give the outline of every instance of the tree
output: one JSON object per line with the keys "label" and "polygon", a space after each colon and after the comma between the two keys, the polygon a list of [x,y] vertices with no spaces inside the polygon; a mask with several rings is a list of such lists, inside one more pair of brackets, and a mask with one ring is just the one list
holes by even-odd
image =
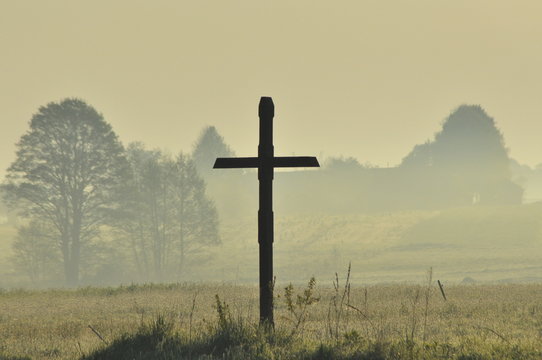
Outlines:
{"label": "tree", "polygon": [[433,157],[435,166],[445,168],[452,174],[467,173],[484,178],[509,178],[509,159],[502,134],[496,126],[493,118],[489,117],[485,111],[478,105],[462,105],[453,112],[445,121],[440,132],[436,134],[433,144]]}
{"label": "tree", "polygon": [[52,228],[43,223],[41,223],[37,220],[32,220],[27,224],[19,227],[17,233],[14,243],[12,245],[13,253],[12,260],[16,269],[27,275],[33,284],[37,284],[47,279],[54,278],[61,262],[59,254],[59,250],[57,241],[58,237],[56,231]]}
{"label": "tree", "polygon": [[462,198],[463,203],[471,202],[475,199],[479,199],[483,202],[504,203],[517,203],[521,201],[522,191],[520,187],[512,183],[509,168],[510,161],[502,134],[496,126],[493,118],[489,117],[482,107],[475,105],[462,105],[452,112],[444,122],[441,130],[435,135],[434,140],[416,146],[402,161],[401,168],[405,170],[414,170],[432,181],[439,179],[439,194],[444,194],[446,188],[451,196],[455,198]]}
{"label": "tree", "polygon": [[188,255],[194,255],[206,247],[220,242],[218,234],[218,215],[213,203],[205,195],[205,183],[198,174],[194,163],[188,156],[181,154],[174,160],[156,150],[148,151],[140,142],[128,145],[127,154],[131,169],[131,176],[126,182],[129,190],[125,194],[117,226],[122,231],[140,275],[147,279],[162,280],[169,276],[179,277],[186,267]]}
{"label": "tree", "polygon": [[336,172],[341,172],[354,171],[363,170],[364,166],[359,163],[356,158],[350,157],[345,158],[346,157],[340,157],[332,157],[327,159],[325,165],[325,169]]}
{"label": "tree", "polygon": [[16,159],[7,170],[6,182],[2,187],[11,206],[23,209],[22,215],[30,218],[34,218],[47,225],[53,227],[58,235],[57,241],[61,251],[66,285],[75,287],[79,281],[81,258],[84,254],[84,249],[99,232],[99,227],[107,222],[107,214],[115,205],[114,197],[127,166],[124,155],[124,150],[112,128],[95,109],[80,99],[69,98],[57,103],[52,102],[40,108],[30,121],[30,129],[21,138],[17,145]]}
{"label": "tree", "polygon": [[427,143],[415,145],[412,151],[404,158],[403,158],[401,166],[404,168],[421,169],[431,167],[433,164],[433,143],[429,141],[425,142]]}
{"label": "tree", "polygon": [[492,176],[507,177],[509,174],[508,169],[509,159],[502,134],[496,126],[494,121],[479,105],[461,105],[443,122],[442,130],[436,133],[433,141],[428,141],[421,145],[416,145],[412,151],[403,159],[402,166],[407,167],[436,167],[452,173],[483,172],[488,173]]}
{"label": "tree", "polygon": [[181,273],[186,264],[187,254],[193,254],[198,252],[208,245],[213,245],[221,243],[218,233],[218,213],[214,204],[205,194],[205,182],[198,174],[195,163],[187,156],[181,153],[177,158],[175,162],[175,176],[172,178],[173,182],[174,198],[177,204],[175,208],[175,215],[178,226],[177,238],[179,247],[179,270]]}
{"label": "tree", "polygon": [[192,154],[192,158],[196,166],[198,172],[205,177],[211,173],[214,162],[217,157],[231,157],[235,155],[229,146],[224,142],[224,138],[219,134],[214,126],[209,126],[203,129],[194,147]]}

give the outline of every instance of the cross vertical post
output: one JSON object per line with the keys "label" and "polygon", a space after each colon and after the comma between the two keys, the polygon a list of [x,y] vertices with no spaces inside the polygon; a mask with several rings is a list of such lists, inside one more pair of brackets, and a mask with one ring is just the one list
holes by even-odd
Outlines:
{"label": "cross vertical post", "polygon": [[273,131],[274,104],[270,97],[261,97],[258,114],[260,120],[258,157],[228,158],[217,158],[213,168],[258,168],[259,192],[258,231],[260,275],[259,279],[260,301],[260,324],[274,327],[273,310],[273,289],[274,285],[273,270],[273,217],[272,200],[273,190],[272,185],[275,167],[320,167],[315,157],[274,157]]}
{"label": "cross vertical post", "polygon": [[260,321],[266,321],[269,325],[273,325],[274,321],[273,316],[273,237],[274,233],[273,224],[272,195],[272,184],[274,176],[273,161],[274,156],[273,135],[273,128],[274,106],[271,98],[267,97],[262,97],[259,104],[260,134],[260,139],[258,149],[258,160],[260,165],[258,168],[259,192],[258,229],[259,255],[260,279],[259,278],[260,298]]}

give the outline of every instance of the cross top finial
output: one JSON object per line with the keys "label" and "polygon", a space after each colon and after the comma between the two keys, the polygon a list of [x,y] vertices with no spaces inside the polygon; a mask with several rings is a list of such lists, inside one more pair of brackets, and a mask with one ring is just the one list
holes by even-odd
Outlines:
{"label": "cross top finial", "polygon": [[274,116],[274,105],[273,101],[271,97],[261,97],[259,105],[259,116],[267,115],[268,116]]}

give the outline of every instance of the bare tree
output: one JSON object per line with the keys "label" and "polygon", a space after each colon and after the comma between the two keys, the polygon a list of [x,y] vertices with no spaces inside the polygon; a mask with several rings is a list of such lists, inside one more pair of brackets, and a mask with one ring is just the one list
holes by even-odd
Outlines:
{"label": "bare tree", "polygon": [[125,192],[121,209],[117,218],[117,225],[127,243],[140,276],[150,280],[161,280],[180,276],[186,267],[187,257],[205,249],[207,246],[219,243],[218,230],[218,215],[213,203],[205,195],[205,183],[198,174],[194,162],[185,155],[181,154],[174,160],[156,150],[146,150],[141,143],[133,143],[127,147],[127,157],[131,167],[131,175],[125,182],[129,191]]}

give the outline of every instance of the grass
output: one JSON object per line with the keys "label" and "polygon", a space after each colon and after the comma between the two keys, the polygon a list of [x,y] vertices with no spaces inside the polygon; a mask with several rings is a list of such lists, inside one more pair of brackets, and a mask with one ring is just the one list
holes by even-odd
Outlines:
{"label": "grass", "polygon": [[542,285],[520,284],[445,286],[448,301],[444,301],[434,282],[417,285],[404,284],[360,286],[349,285],[345,278],[337,277],[338,285],[311,283],[302,287],[279,283],[276,287],[276,329],[271,334],[257,326],[257,287],[222,284],[183,284],[128,286],[112,288],[85,288],[77,290],[53,290],[39,291],[17,290],[3,291],[0,295],[0,359],[223,359],[524,359],[541,359],[542,352]]}
{"label": "grass", "polygon": [[[539,260],[542,256],[542,204],[531,205],[490,207],[477,206],[437,211],[412,211],[372,214],[317,215],[281,216],[278,212],[275,223],[274,259],[277,278],[301,284],[314,275],[320,281],[332,284],[334,272],[342,271],[352,262],[352,283],[373,284],[387,282],[422,281],[423,270],[432,267],[440,280],[458,283],[468,277],[482,283],[503,281],[516,282],[542,282],[542,267]],[[222,244],[197,257],[191,258],[181,278],[175,277],[167,281],[219,281],[248,284],[257,282],[258,262],[257,223],[255,215],[248,218],[224,221],[221,225]],[[139,281],[136,270],[128,267],[131,263],[115,257],[99,269],[100,277],[93,278],[91,272],[83,280],[85,285],[100,283],[114,284]],[[5,254],[9,254],[15,230],[0,226],[0,287],[9,287],[30,285],[26,276],[14,273]],[[49,287],[62,285],[62,278],[47,283]],[[119,270],[120,263],[126,266]]]}
{"label": "grass", "polygon": [[[314,276],[321,281],[332,282],[334,273],[346,268],[351,261],[353,266],[351,276],[354,283],[372,284],[386,282],[422,280],[423,269],[434,267],[436,276],[445,281],[458,283],[468,276],[481,283],[506,281],[513,282],[542,281],[542,267],[539,260],[542,256],[542,209],[540,204],[533,205],[490,207],[474,207],[436,211],[414,211],[376,214],[348,214],[339,216],[325,215],[277,217],[275,224],[275,261],[277,278],[292,281],[299,284]],[[223,244],[220,248],[212,249],[214,256],[208,267],[195,274],[204,280],[211,279],[239,282],[257,281],[258,257],[256,221],[252,218],[234,223],[225,223],[222,228]]]}
{"label": "grass", "polygon": [[[513,207],[477,207],[429,212],[407,212],[384,214],[321,215],[277,218],[275,229],[276,309],[276,330],[271,334],[258,328],[258,290],[254,285],[258,269],[257,262],[256,221],[252,218],[222,224],[223,246],[211,250],[208,262],[194,268],[187,278],[205,281],[197,283],[130,285],[114,287],[85,287],[75,290],[50,290],[0,289],[0,360],[31,359],[140,359],[212,358],[243,359],[537,359],[542,359],[542,284],[533,282],[540,279],[542,244],[540,204]],[[20,284],[5,258],[0,260],[0,286]],[[14,229],[0,227],[0,250],[9,251],[8,240],[14,236]],[[353,267],[347,276],[332,276],[336,271],[346,269],[350,261]],[[472,285],[457,285],[467,276],[478,280]],[[436,279],[443,281],[447,302],[442,298]],[[422,271],[432,266],[435,270],[432,279]],[[280,283],[285,278],[294,283]],[[316,282],[307,283],[314,275]],[[219,284],[208,279],[220,279]]]}

